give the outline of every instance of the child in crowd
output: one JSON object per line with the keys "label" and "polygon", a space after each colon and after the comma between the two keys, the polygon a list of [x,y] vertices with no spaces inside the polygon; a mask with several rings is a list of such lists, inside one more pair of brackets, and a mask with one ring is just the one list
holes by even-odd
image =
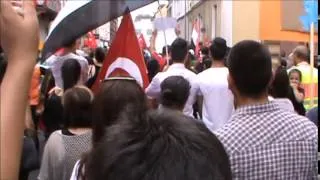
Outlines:
{"label": "child in crowd", "polygon": [[289,76],[290,84],[294,91],[294,95],[295,95],[297,101],[299,102],[303,102],[304,98],[304,90],[301,86],[302,74],[300,70],[296,69],[293,69],[289,72]]}
{"label": "child in crowd", "polygon": [[305,109],[303,105],[304,98],[305,96],[305,92],[303,88],[302,86],[301,88],[302,75],[301,71],[297,69],[292,69],[289,73],[289,79],[290,85],[292,89],[293,92],[292,93],[296,101],[294,102],[293,103],[294,106],[297,113],[301,115],[305,115],[306,110]]}

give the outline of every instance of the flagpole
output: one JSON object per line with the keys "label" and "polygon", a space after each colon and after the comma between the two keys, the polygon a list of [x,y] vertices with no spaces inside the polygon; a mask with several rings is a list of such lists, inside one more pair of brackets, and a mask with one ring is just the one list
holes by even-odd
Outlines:
{"label": "flagpole", "polygon": [[[167,43],[166,34],[165,30],[163,30],[164,34],[165,46],[166,52],[166,56],[167,66],[169,66],[169,61],[168,50]],[[161,17],[162,17],[162,13],[160,8],[160,4],[159,0],[157,1],[158,3],[158,9]],[[161,20],[163,20],[162,18]]]}
{"label": "flagpole", "polygon": [[310,68],[311,76],[310,74],[311,80],[311,86],[310,93],[311,97],[310,99],[311,103],[310,104],[310,108],[312,108],[314,104],[314,83],[313,78],[314,56],[314,22],[311,22],[310,35],[310,46],[309,44],[310,52]]}

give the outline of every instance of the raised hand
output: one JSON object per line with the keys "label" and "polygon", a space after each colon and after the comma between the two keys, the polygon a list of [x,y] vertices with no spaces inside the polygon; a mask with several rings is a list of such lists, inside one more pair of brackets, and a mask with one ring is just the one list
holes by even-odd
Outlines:
{"label": "raised hand", "polygon": [[22,144],[24,125],[27,103],[28,93],[30,85],[33,69],[36,62],[39,38],[39,28],[37,16],[33,2],[33,0],[16,1],[4,0],[0,0],[0,40],[1,46],[8,59],[8,65],[1,85],[0,98],[1,111],[0,114],[0,149],[1,153],[0,162],[0,179],[18,179],[19,169],[21,157]]}
{"label": "raised hand", "polygon": [[16,1],[11,2],[6,0],[1,0],[0,9],[0,41],[1,45],[9,60],[13,61],[18,59],[22,60],[29,57],[35,60],[37,56],[38,45],[39,41],[39,28],[37,16],[34,4],[32,0]]}

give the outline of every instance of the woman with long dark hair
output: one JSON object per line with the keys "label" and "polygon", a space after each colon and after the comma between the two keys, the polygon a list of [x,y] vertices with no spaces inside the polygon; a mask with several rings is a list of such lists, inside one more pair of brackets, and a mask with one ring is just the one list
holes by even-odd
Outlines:
{"label": "woman with long dark hair", "polygon": [[[112,78],[108,78],[102,83],[100,88],[96,95],[95,99],[93,103],[92,136],[92,149],[94,150],[98,145],[104,137],[106,133],[106,128],[117,123],[118,118],[121,112],[125,110],[130,107],[130,111],[135,115],[139,117],[145,115],[147,110],[147,102],[145,94],[141,86],[137,82],[136,80],[130,77],[116,77]],[[75,166],[73,174],[70,179],[76,179],[82,176],[82,170],[86,163],[88,155],[85,155]]]}
{"label": "woman with long dark hair", "polygon": [[61,129],[63,124],[63,116],[62,118],[63,108],[61,102],[61,97],[63,96],[63,92],[64,92],[78,84],[81,74],[81,66],[79,62],[77,60],[73,59],[69,59],[64,61],[63,64],[61,68],[61,77],[63,81],[63,89],[56,87],[51,90],[50,90],[48,99],[46,100],[43,115],[44,124],[46,128],[46,137],[48,138],[52,132],[56,130]]}
{"label": "woman with long dark hair", "polygon": [[269,89],[269,98],[270,100],[275,102],[278,106],[285,110],[292,111],[294,111],[294,108],[292,103],[290,99],[289,100],[290,92],[289,78],[285,67],[280,66],[280,67],[277,68],[274,73],[273,80]]}

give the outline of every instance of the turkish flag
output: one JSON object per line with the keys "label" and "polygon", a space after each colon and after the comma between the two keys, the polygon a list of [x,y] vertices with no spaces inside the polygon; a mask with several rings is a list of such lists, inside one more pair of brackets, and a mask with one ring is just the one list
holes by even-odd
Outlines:
{"label": "turkish flag", "polygon": [[93,86],[92,91],[96,92],[101,83],[105,78],[118,76],[133,77],[143,88],[147,87],[149,83],[147,74],[147,70],[144,59],[142,53],[140,49],[138,40],[130,13],[126,13],[123,17],[122,21],[113,41],[97,79]]}

